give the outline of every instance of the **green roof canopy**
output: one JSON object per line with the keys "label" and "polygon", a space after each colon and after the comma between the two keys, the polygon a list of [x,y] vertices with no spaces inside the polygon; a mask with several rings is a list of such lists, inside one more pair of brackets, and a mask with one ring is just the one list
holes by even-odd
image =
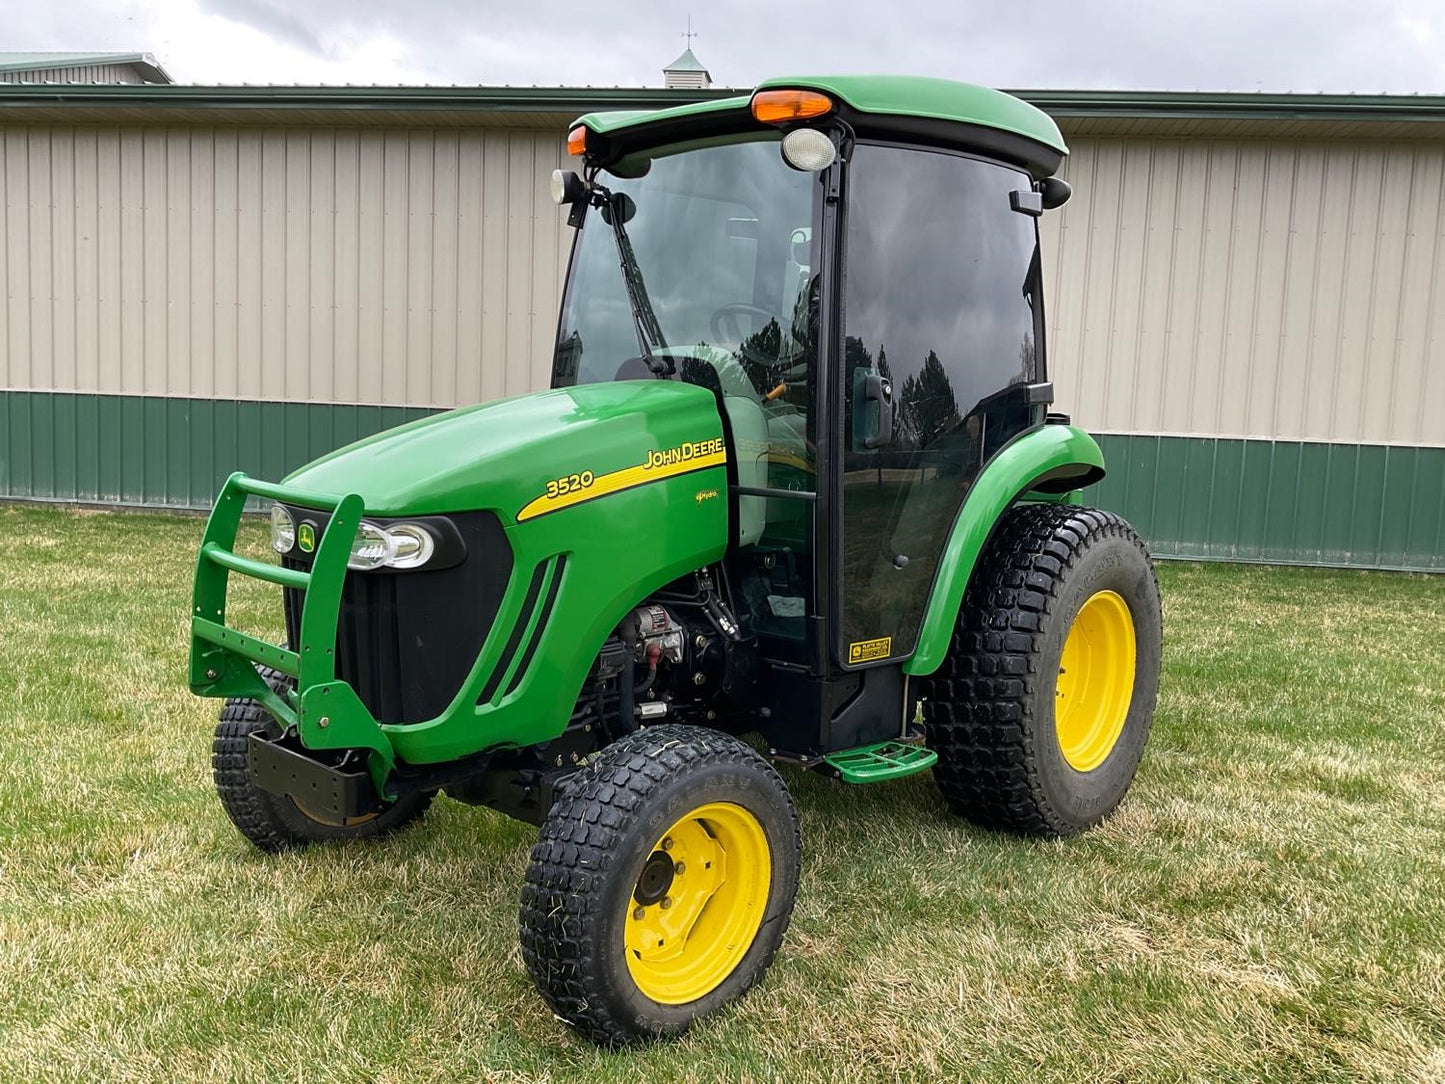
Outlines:
{"label": "green roof canopy", "polygon": [[[1038,151],[1020,153],[1015,156],[1042,163],[1042,172],[1053,172],[1059,157],[1069,152],[1055,121],[1036,107],[1004,92],[960,82],[916,76],[849,76],[777,77],[759,84],[757,90],[791,88],[818,90],[829,95],[852,113],[880,118],[879,127],[904,129],[922,124],[952,123],[990,129],[1014,140],[1015,148],[1034,145]],[[603,136],[624,138],[636,129],[640,141],[647,134],[672,133],[689,122],[747,110],[749,96],[734,96],[660,109],[586,114],[576,122]]]}
{"label": "green roof canopy", "polygon": [[990,127],[1031,139],[1065,155],[1068,149],[1054,120],[1037,108],[1005,92],[962,82],[919,76],[871,76],[845,75],[770,79],[758,84],[758,90],[799,86],[824,91],[862,113],[935,119]]}
{"label": "green roof canopy", "polygon": [[750,100],[750,96],[742,95],[686,104],[664,109],[611,111],[588,113],[574,121],[574,125],[581,124],[602,135],[609,135],[645,124],[676,119],[684,119],[745,110]]}

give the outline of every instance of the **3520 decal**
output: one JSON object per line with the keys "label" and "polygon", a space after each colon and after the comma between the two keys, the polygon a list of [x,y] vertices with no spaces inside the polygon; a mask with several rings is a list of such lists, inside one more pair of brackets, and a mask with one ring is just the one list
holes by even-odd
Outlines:
{"label": "3520 decal", "polygon": [[588,470],[579,473],[575,473],[547,481],[546,496],[552,498],[591,487],[594,483],[596,477],[592,471]]}

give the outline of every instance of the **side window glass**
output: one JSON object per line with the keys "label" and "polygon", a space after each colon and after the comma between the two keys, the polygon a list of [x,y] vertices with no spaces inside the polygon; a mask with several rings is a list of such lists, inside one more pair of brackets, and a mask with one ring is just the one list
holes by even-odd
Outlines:
{"label": "side window glass", "polygon": [[[1030,184],[1021,171],[959,155],[862,144],[850,164],[844,322],[843,645],[889,639],[888,658],[911,652],[941,550],[958,509],[983,464],[1005,441],[1033,424],[1038,408],[1028,406],[1025,386],[1041,378],[1036,336],[1039,281],[1035,219],[1011,210],[1009,193]],[[877,392],[880,380],[892,391],[892,425],[885,441]]]}

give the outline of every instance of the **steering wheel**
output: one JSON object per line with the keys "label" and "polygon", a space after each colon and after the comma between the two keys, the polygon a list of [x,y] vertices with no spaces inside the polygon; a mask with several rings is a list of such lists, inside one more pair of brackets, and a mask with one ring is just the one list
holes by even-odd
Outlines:
{"label": "steering wheel", "polygon": [[710,331],[719,344],[726,343],[735,343],[740,346],[746,336],[743,334],[741,318],[745,316],[754,316],[763,318],[764,323],[777,320],[776,314],[759,306],[744,302],[736,302],[724,305],[713,312],[710,318]]}
{"label": "steering wheel", "polygon": [[717,344],[733,343],[735,354],[741,362],[758,371],[766,383],[773,380],[780,363],[780,359],[759,354],[747,347],[742,325],[742,318],[748,316],[762,317],[765,322],[777,322],[776,314],[762,307],[744,302],[736,302],[717,308],[710,318],[710,330]]}

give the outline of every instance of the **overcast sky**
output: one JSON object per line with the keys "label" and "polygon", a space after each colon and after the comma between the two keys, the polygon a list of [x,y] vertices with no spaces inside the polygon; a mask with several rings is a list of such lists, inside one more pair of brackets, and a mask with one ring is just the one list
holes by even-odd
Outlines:
{"label": "overcast sky", "polygon": [[[1004,87],[1445,93],[1445,0],[1153,0],[934,0],[912,3],[854,0],[767,2],[712,0],[691,7],[696,53],[720,85],[743,87],[774,74],[862,71],[931,74]],[[422,83],[656,86],[663,66],[680,54],[689,5],[646,0],[104,0],[0,0],[0,48],[8,50],[114,50],[154,52],[179,82]]]}

